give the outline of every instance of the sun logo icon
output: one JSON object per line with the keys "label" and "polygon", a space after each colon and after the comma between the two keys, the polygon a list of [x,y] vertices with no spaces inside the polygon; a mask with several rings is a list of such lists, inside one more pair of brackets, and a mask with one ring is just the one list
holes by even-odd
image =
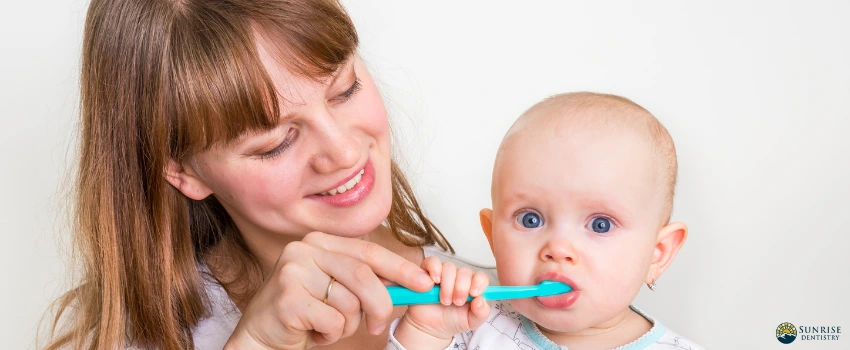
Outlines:
{"label": "sun logo icon", "polygon": [[797,335],[797,331],[796,327],[792,324],[787,322],[780,324],[776,329],[776,336],[778,341],[784,344],[788,344],[792,342],[796,339]]}

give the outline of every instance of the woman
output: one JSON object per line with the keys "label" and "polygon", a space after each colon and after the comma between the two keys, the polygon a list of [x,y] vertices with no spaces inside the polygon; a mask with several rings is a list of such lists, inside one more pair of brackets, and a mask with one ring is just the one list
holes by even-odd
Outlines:
{"label": "woman", "polygon": [[433,285],[419,265],[425,256],[452,251],[450,244],[422,213],[404,177],[390,157],[390,135],[384,106],[372,79],[356,53],[357,36],[349,17],[335,0],[266,1],[152,0],[93,0],[90,5],[85,27],[81,83],[82,145],[75,201],[75,244],[81,256],[82,282],[59,300],[51,349],[65,346],[112,349],[120,347],[161,348],[258,348],[295,349],[334,343],[328,349],[383,347],[386,341],[386,325],[405,310],[392,307],[380,277],[423,292]]}

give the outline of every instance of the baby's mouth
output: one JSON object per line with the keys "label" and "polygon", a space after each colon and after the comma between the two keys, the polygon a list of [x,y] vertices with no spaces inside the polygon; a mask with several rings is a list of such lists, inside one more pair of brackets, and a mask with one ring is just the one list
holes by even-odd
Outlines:
{"label": "baby's mouth", "polygon": [[551,281],[560,282],[569,285],[573,291],[579,291],[578,286],[570,279],[563,274],[559,272],[555,271],[551,271],[539,275],[536,280],[537,285],[538,284],[544,281]]}
{"label": "baby's mouth", "polygon": [[543,297],[536,297],[535,300],[541,305],[547,308],[554,309],[562,309],[570,307],[574,304],[581,294],[579,289],[573,281],[560,272],[555,271],[551,271],[542,274],[537,277],[536,284],[546,280],[560,282],[568,285],[573,289],[570,292],[553,296]]}
{"label": "baby's mouth", "polygon": [[552,296],[542,297],[535,297],[536,301],[541,305],[547,308],[554,309],[563,309],[568,308],[574,304],[580,295],[580,291],[575,290],[567,293]]}

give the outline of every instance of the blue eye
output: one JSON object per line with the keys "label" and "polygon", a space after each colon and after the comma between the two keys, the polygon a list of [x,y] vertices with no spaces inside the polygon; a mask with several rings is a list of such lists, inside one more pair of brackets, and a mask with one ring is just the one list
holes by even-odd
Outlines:
{"label": "blue eye", "polygon": [[597,233],[606,233],[610,231],[612,225],[609,219],[601,217],[597,217],[591,221],[590,225],[590,229]]}
{"label": "blue eye", "polygon": [[528,228],[536,228],[542,226],[542,220],[538,214],[531,212],[526,212],[518,217],[518,221],[523,227]]}

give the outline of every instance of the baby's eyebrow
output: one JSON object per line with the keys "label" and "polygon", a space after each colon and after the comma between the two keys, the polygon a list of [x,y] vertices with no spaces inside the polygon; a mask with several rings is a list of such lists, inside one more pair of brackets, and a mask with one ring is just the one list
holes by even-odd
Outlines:
{"label": "baby's eyebrow", "polygon": [[533,201],[536,197],[532,195],[525,192],[516,192],[512,191],[507,193],[502,196],[501,203],[507,207],[511,207],[515,206],[519,203],[528,203]]}
{"label": "baby's eyebrow", "polygon": [[[581,207],[595,212],[598,214],[605,214],[611,216],[622,224],[625,222],[630,222],[634,217],[634,213],[624,204],[618,201],[616,197],[599,193],[572,193],[573,197]],[[532,194],[531,192],[513,190],[509,192],[503,192],[499,200],[503,208],[512,208],[516,209],[533,204],[541,204],[541,196]]]}
{"label": "baby's eyebrow", "polygon": [[583,198],[581,200],[582,205],[588,208],[595,209],[608,214],[612,215],[619,220],[624,221],[630,220],[633,214],[626,206],[621,204],[617,201],[612,199],[608,199],[596,196]]}

